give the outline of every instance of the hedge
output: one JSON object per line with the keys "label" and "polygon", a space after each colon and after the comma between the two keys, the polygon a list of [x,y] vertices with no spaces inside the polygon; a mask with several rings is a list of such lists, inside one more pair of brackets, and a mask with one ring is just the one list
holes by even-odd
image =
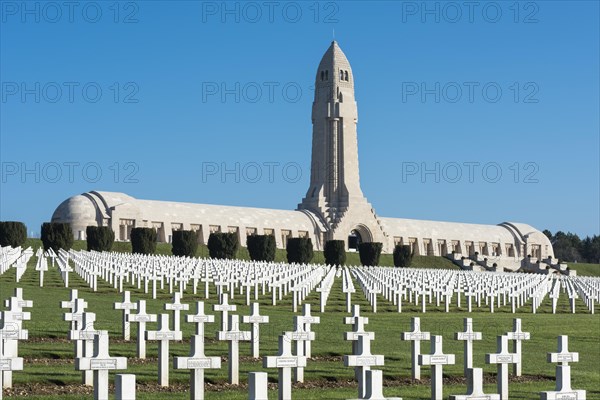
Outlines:
{"label": "hedge", "polygon": [[73,245],[74,241],[72,229],[68,223],[47,223],[42,223],[41,230],[41,238],[44,249],[46,251],[51,248],[57,254],[61,248],[67,251],[70,250]]}
{"label": "hedge", "polygon": [[172,232],[172,254],[176,256],[187,257],[195,257],[198,246],[198,234],[196,231],[186,230],[178,230]]}
{"label": "hedge", "polygon": [[393,256],[393,261],[395,266],[398,267],[409,268],[412,262],[413,256],[410,246],[406,245],[396,245],[394,249]]}
{"label": "hedge", "polygon": [[310,238],[302,237],[304,238],[289,238],[287,242],[287,257],[288,263],[307,264],[312,260],[314,254],[312,242]]}
{"label": "hedge", "polygon": [[237,233],[214,232],[210,234],[208,241],[208,246],[210,257],[218,259],[232,259],[236,258],[239,245],[238,237]]}
{"label": "hedge", "polygon": [[269,262],[274,261],[276,252],[276,243],[274,235],[252,235],[247,237],[246,244],[251,260],[256,261],[267,261]]}
{"label": "hedge", "polygon": [[155,254],[156,250],[157,238],[157,231],[153,228],[136,227],[131,230],[131,237],[132,253],[137,254]]}
{"label": "hedge", "polygon": [[7,246],[16,247],[22,246],[25,242],[27,238],[27,230],[25,224],[21,222],[13,221],[4,221],[0,223],[0,246],[5,247]]}
{"label": "hedge", "polygon": [[379,260],[382,249],[382,243],[376,242],[365,242],[359,244],[359,252],[361,264],[364,266],[376,266],[379,264]]}
{"label": "hedge", "polygon": [[325,243],[324,252],[325,262],[327,265],[338,266],[343,266],[346,260],[345,243],[343,240],[330,240]]}
{"label": "hedge", "polygon": [[86,226],[86,231],[87,251],[110,251],[114,242],[115,235],[110,227]]}

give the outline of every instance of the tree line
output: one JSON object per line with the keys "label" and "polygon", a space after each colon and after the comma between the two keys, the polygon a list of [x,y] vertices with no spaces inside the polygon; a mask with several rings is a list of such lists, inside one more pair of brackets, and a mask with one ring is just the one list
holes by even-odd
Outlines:
{"label": "tree line", "polygon": [[549,239],[553,247],[555,257],[562,261],[569,262],[600,263],[600,236],[596,235],[591,237],[587,235],[583,240],[576,234],[568,232],[566,233],[559,231],[553,234],[548,230],[542,231]]}

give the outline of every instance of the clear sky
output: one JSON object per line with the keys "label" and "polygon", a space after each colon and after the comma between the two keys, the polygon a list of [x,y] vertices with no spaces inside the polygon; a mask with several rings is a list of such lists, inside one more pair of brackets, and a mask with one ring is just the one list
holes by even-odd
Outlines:
{"label": "clear sky", "polygon": [[539,229],[571,231],[583,235],[599,234],[599,131],[599,6],[597,1],[470,2],[192,2],[41,2],[1,1],[1,164],[0,219],[25,221],[30,233],[39,234],[39,227],[65,198],[90,190],[121,191],[138,198],[287,209],[295,208],[308,189],[312,126],[310,116],[316,67],[334,36],[352,64],[359,113],[358,138],[362,189],[381,216],[494,224],[509,220],[528,223]]}

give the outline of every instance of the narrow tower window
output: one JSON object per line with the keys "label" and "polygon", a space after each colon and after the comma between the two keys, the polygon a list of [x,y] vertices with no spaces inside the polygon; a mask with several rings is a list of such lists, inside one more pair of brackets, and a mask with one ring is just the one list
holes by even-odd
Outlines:
{"label": "narrow tower window", "polygon": [[344,80],[344,75],[343,70],[340,70],[340,80],[344,81],[342,80]]}
{"label": "narrow tower window", "polygon": [[325,79],[327,82],[328,78],[328,70],[325,70]]}
{"label": "narrow tower window", "polygon": [[320,73],[321,77],[321,81],[325,80],[324,79],[324,71],[321,71],[321,75]]}
{"label": "narrow tower window", "polygon": [[345,81],[348,81],[349,80],[348,75],[348,71],[345,71]]}

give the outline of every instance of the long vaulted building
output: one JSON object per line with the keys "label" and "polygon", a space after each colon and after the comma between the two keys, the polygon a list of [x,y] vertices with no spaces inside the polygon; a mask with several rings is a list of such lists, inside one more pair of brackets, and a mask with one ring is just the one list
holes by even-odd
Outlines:
{"label": "long vaulted building", "polygon": [[524,259],[545,259],[553,257],[552,245],[543,233],[527,224],[507,222],[496,225],[484,225],[379,217],[361,191],[359,175],[357,129],[358,112],[354,92],[354,78],[350,64],[335,40],[324,55],[317,70],[315,84],[315,96],[312,109],[313,134],[310,187],[295,211],[146,200],[136,199],[123,193],[92,191],[69,198],[59,205],[52,217],[52,222],[66,222],[71,225],[76,239],[85,239],[86,226],[111,226],[118,240],[128,241],[133,227],[151,227],[157,229],[159,242],[170,242],[173,230],[193,230],[198,232],[198,241],[206,243],[211,232],[233,232],[239,235],[240,243],[245,246],[247,236],[255,234],[274,234],[278,248],[285,248],[289,237],[311,237],[316,249],[322,249],[328,239],[344,240],[349,250],[354,250],[361,241],[382,242],[384,252],[391,252],[396,244],[409,245],[415,254],[443,256],[454,255],[491,257],[508,271],[518,269]]}

